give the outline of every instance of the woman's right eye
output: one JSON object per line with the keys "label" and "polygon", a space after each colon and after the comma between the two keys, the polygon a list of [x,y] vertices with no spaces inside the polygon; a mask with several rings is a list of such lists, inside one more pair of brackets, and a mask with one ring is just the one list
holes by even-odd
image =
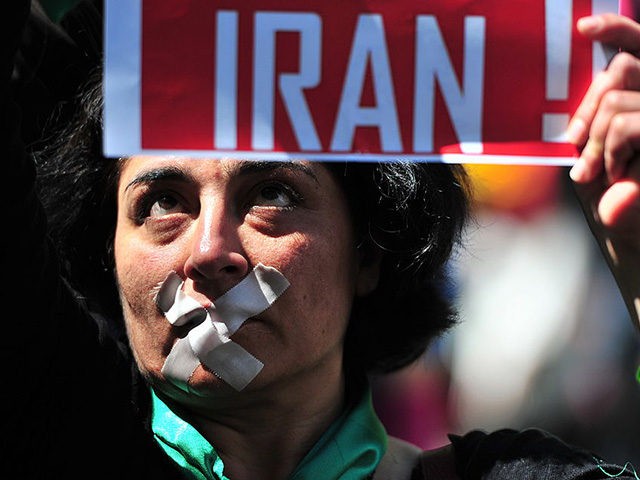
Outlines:
{"label": "woman's right eye", "polygon": [[175,197],[168,194],[164,194],[156,198],[155,200],[151,205],[149,209],[149,217],[156,217],[168,215],[174,213],[179,213],[184,211],[184,209],[180,203]]}
{"label": "woman's right eye", "polygon": [[183,201],[176,195],[169,192],[163,192],[161,193],[144,195],[140,200],[136,208],[135,217],[136,221],[140,224],[144,223],[146,219],[160,218],[168,215],[180,213],[186,213],[187,209]]}

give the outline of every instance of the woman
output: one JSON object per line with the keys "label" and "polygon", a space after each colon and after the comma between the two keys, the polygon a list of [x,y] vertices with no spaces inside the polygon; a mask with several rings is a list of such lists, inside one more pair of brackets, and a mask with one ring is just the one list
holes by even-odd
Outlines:
{"label": "woman", "polygon": [[[366,380],[367,374],[397,370],[420,356],[431,339],[452,324],[454,314],[441,295],[443,267],[467,218],[467,191],[460,167],[419,164],[325,164],[302,161],[277,163],[167,157],[135,157],[113,161],[100,157],[99,83],[87,88],[76,116],[37,158],[40,173],[37,185],[50,222],[49,230],[36,193],[34,168],[20,146],[15,110],[6,87],[11,68],[5,68],[2,108],[9,208],[5,218],[11,234],[2,236],[5,301],[19,313],[6,316],[5,383],[11,390],[3,461],[23,478],[62,478],[78,472],[94,478],[345,479],[420,478],[428,472],[443,478],[517,478],[535,473],[540,478],[607,478],[609,466],[541,431],[481,433],[452,438],[452,446],[436,456],[418,458],[417,449],[387,437],[372,408]],[[615,43],[640,36],[637,26],[613,17],[601,17],[600,35],[613,33]],[[603,110],[596,105],[578,112],[585,129],[574,128],[576,143],[583,142],[594,116]],[[620,218],[601,216],[604,234],[617,228]],[[5,31],[15,31],[26,10],[6,21]],[[619,242],[616,249],[629,248],[627,265],[634,263],[633,242]],[[598,160],[586,156],[581,162],[593,171]],[[579,176],[579,166],[573,175],[591,188],[593,179]],[[2,65],[11,65],[12,54],[5,52]],[[599,100],[609,84],[590,95]],[[225,358],[215,355],[231,344]]]}

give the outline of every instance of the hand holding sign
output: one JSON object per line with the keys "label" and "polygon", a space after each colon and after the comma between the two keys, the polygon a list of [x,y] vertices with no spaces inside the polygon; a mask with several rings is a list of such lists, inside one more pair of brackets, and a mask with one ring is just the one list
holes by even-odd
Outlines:
{"label": "hand holding sign", "polygon": [[612,15],[583,18],[578,25],[579,30],[587,37],[618,47],[623,51],[615,56],[606,71],[599,74],[590,87],[572,120],[570,130],[573,142],[582,149],[580,158],[571,171],[571,175],[576,184],[576,188],[591,227],[612,269],[633,319],[640,322],[640,278],[637,273],[640,259],[640,111],[640,25],[625,17]]}

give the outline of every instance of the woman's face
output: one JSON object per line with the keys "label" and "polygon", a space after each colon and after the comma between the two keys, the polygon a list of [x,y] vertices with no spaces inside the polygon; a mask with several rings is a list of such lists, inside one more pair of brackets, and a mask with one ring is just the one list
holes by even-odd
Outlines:
{"label": "woman's face", "polygon": [[[291,285],[269,309],[244,323],[231,339],[265,364],[263,369],[245,391],[284,386],[314,379],[330,380],[341,375],[343,339],[354,295],[368,292],[371,273],[360,267],[346,201],[342,191],[327,169],[318,162],[261,162],[140,156],[131,158],[123,164],[118,189],[118,215],[115,242],[116,272],[130,341],[140,369],[164,393],[175,398],[183,394],[163,379],[161,368],[174,343],[186,335],[188,327],[172,327],[153,302],[156,288],[173,270],[185,280],[185,292],[203,303],[212,302],[240,281],[259,263],[277,268]],[[201,396],[220,395],[231,392],[230,387],[200,365],[190,379],[190,386]]]}

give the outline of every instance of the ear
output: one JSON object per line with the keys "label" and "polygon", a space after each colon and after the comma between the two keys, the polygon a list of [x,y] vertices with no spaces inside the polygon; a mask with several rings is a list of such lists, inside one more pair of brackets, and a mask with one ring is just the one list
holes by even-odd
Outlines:
{"label": "ear", "polygon": [[356,296],[361,297],[368,295],[376,289],[379,281],[381,265],[383,254],[380,249],[369,245],[362,245],[359,249],[359,254],[360,258],[356,280]]}

